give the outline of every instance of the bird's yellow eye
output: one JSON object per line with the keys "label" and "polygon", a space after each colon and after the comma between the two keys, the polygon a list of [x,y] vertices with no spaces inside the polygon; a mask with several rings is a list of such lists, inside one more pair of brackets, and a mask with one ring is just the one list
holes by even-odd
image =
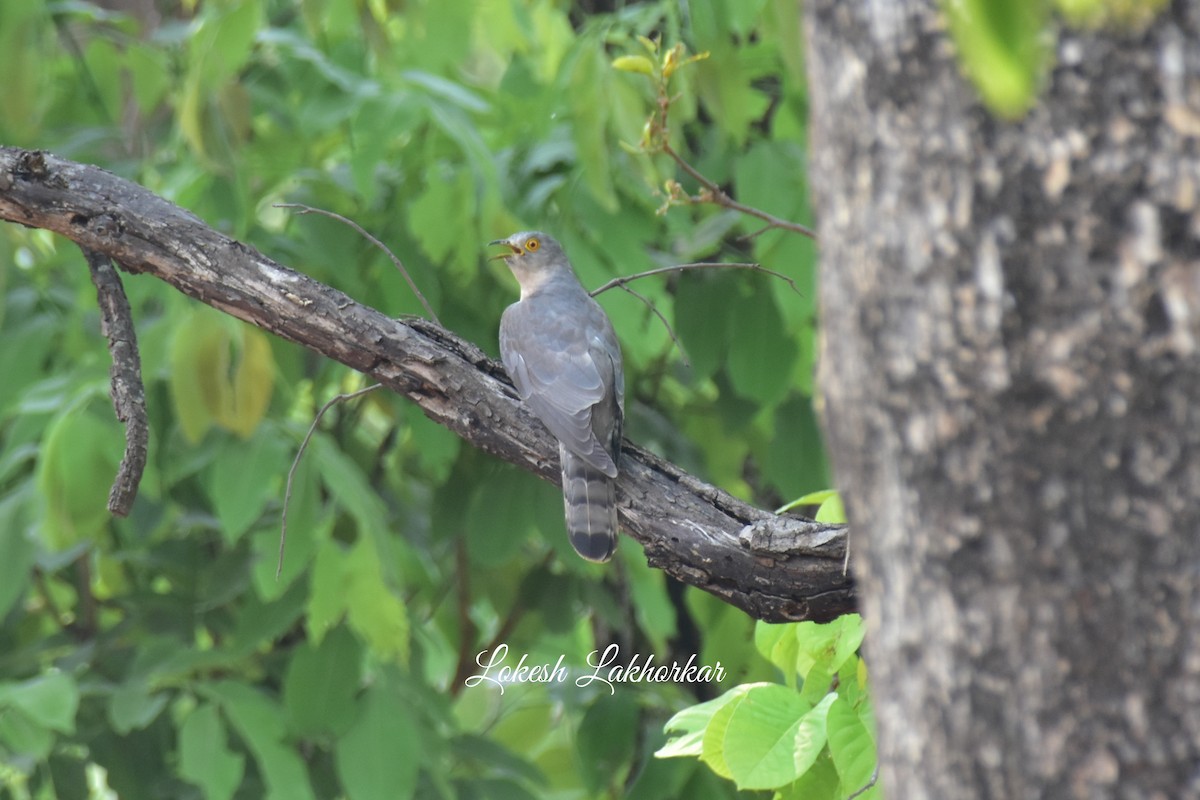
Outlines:
{"label": "bird's yellow eye", "polygon": [[535,238],[526,241],[525,247],[528,251],[533,252],[539,248],[540,244],[539,240]]}

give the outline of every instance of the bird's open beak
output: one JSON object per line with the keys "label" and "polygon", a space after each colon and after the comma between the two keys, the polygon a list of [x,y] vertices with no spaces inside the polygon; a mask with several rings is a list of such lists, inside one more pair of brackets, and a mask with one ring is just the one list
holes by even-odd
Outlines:
{"label": "bird's open beak", "polygon": [[502,245],[508,248],[510,252],[502,253],[489,257],[489,260],[506,259],[521,253],[521,249],[511,243],[507,240],[494,240],[488,243],[488,246]]}

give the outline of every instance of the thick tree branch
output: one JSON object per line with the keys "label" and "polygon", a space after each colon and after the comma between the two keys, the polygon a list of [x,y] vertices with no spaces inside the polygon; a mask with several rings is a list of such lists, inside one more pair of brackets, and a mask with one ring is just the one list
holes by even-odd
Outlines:
{"label": "thick tree branch", "polygon": [[[198,218],[137,185],[95,167],[77,164],[40,152],[0,147],[0,218],[57,232],[89,250],[106,254],[131,273],[145,273],[160,278],[190,296],[365,373],[418,404],[426,415],[480,448],[554,482],[559,479],[555,442],[541,424],[521,405],[502,368],[474,345],[429,321],[391,319],[336,290],[278,264],[249,247],[212,230]],[[846,530],[794,517],[775,517],[685,473],[681,469],[627,442],[620,466],[620,519],[623,529],[643,545],[648,563],[766,620],[826,620],[854,608],[853,583],[841,572]]]}

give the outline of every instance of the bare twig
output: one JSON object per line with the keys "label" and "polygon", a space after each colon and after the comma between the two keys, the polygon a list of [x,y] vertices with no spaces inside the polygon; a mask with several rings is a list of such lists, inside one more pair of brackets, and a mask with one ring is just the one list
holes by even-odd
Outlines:
{"label": "bare twig", "polygon": [[717,184],[702,174],[674,150],[664,136],[661,144],[662,150],[676,162],[684,172],[701,184],[705,191],[699,196],[690,199],[699,202],[709,202],[738,211],[766,222],[768,228],[777,228],[801,234],[815,240],[817,237],[815,231],[806,226],[780,218],[762,210],[741,203],[733,199]]}
{"label": "bare twig", "polygon": [[407,282],[411,290],[418,299],[429,316],[436,324],[441,325],[440,321],[433,309],[417,286],[399,258],[383,243],[355,222],[337,213],[297,203],[275,203],[273,207],[288,209],[296,209],[300,215],[313,213],[323,215],[339,221],[351,227],[381,250],[388,256]]}
{"label": "bare twig", "polygon": [[149,434],[144,387],[141,376],[139,351],[129,303],[119,276],[108,256],[86,248],[81,248],[88,264],[101,312],[101,328],[107,340],[112,362],[110,369],[110,392],[117,418],[124,424],[126,441],[125,450],[108,499],[108,509],[112,514],[123,517],[129,514],[135,499],[146,462]]}
{"label": "bare twig", "polygon": [[593,297],[612,288],[620,287],[635,280],[653,275],[676,271],[726,268],[731,269],[746,269],[759,272],[776,277],[787,282],[797,294],[802,294],[793,279],[779,272],[767,269],[756,263],[726,262],[698,262],[657,268],[634,274],[613,279],[590,292]]}
{"label": "bare twig", "polygon": [[379,388],[382,384],[373,384],[353,392],[338,394],[325,403],[316,414],[293,460],[288,472],[281,516],[281,534],[277,562],[276,581],[281,576],[287,533],[287,516],[290,503],[295,472],[306,449],[323,415],[335,404],[353,399]]}
{"label": "bare twig", "polygon": [[684,366],[689,367],[691,366],[685,350],[670,324],[656,306],[650,299],[631,289],[627,285],[619,284],[619,288],[640,300],[648,307],[653,314],[658,317],[666,329],[673,342],[678,349]]}

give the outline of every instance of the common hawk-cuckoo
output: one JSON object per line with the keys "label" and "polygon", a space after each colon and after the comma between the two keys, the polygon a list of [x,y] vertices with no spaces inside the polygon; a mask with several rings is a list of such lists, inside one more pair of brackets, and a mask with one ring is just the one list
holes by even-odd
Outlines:
{"label": "common hawk-cuckoo", "polygon": [[620,346],[611,323],[602,309],[581,285],[559,243],[542,232],[522,232],[489,244],[505,246],[510,251],[494,257],[505,260],[520,285],[520,300],[506,308],[500,323],[500,348],[503,362],[520,396],[559,441],[566,525],[571,544],[580,556],[591,561],[606,562],[615,550],[617,533],[615,486],[623,417],[624,379]]}

